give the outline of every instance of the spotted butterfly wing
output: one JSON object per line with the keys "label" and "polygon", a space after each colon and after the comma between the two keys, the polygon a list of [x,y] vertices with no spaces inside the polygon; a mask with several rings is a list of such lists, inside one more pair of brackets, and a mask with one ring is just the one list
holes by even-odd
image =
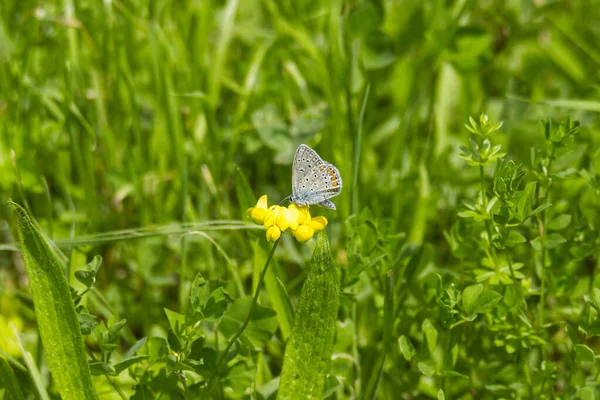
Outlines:
{"label": "spotted butterfly wing", "polygon": [[303,181],[313,167],[325,163],[314,150],[307,145],[301,144],[296,151],[293,162],[292,177],[292,192],[294,197],[301,190]]}
{"label": "spotted butterfly wing", "polygon": [[300,205],[305,205],[318,204],[326,208],[332,209],[336,209],[334,204],[328,199],[340,194],[342,187],[342,180],[338,169],[333,165],[322,160],[315,151],[305,145],[300,145],[296,152],[293,168],[292,179],[292,195],[289,200]]}

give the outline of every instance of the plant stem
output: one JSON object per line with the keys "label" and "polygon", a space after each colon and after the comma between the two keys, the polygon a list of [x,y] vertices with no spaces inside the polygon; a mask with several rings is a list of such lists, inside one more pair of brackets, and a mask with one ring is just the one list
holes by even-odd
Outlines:
{"label": "plant stem", "polygon": [[[547,251],[546,246],[546,230],[547,212],[545,209],[541,214],[537,216],[542,247],[541,264],[541,288],[539,310],[539,327],[543,327],[544,320],[545,298],[546,274],[545,270],[546,266],[546,255]],[[550,170],[554,159],[555,147],[551,146],[550,154],[548,157],[548,166],[544,172],[546,178],[544,188],[543,196],[540,196],[540,203],[545,202],[549,202],[549,191],[552,183],[550,179]]]}
{"label": "plant stem", "polygon": [[[486,218],[485,223],[486,231],[488,235],[489,248],[491,249],[491,253],[494,264],[497,268],[496,261],[496,253],[495,249],[492,244],[492,229],[491,225],[492,221]],[[480,172],[480,176],[481,192],[484,209],[487,214],[488,212],[488,203],[485,188],[484,169],[482,165],[479,166]]]}
{"label": "plant stem", "polygon": [[482,197],[484,207],[487,211],[487,198],[485,190],[484,174],[484,170],[482,165],[479,166],[480,174],[480,181]]}
{"label": "plant stem", "polygon": [[220,376],[220,371],[227,356],[232,346],[242,334],[250,322],[259,297],[261,287],[265,276],[280,239],[274,242],[274,243],[262,270],[250,308],[247,316],[244,322],[234,336],[230,340],[217,364],[216,372],[211,379],[209,386],[210,387],[215,377]]}

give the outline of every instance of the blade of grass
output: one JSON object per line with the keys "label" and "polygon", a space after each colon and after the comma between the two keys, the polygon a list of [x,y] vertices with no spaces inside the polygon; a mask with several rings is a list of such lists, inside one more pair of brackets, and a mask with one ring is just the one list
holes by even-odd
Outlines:
{"label": "blade of grass", "polygon": [[394,317],[394,283],[392,270],[388,270],[385,277],[384,296],[384,330],[383,328],[384,349],[383,354],[379,357],[381,361],[380,361],[378,373],[373,375],[368,387],[366,395],[363,397],[366,399],[377,399],[377,391],[383,375],[383,370],[386,358],[390,348]]}
{"label": "blade of grass", "polygon": [[[180,276],[179,289],[179,308],[183,314],[184,312],[187,305],[187,294],[189,286],[186,280],[187,264],[187,235],[182,235],[180,240],[181,246],[181,260],[179,276]],[[181,212],[181,220],[184,225],[186,222],[186,205],[188,197],[188,166],[189,162],[186,156],[184,164],[182,189]]]}
{"label": "blade of grass", "polygon": [[20,339],[19,334],[16,328],[11,325],[14,337],[16,338],[26,365],[32,380],[39,396],[40,400],[51,400],[47,392],[38,368],[30,353],[25,349]]}
{"label": "blade of grass", "polygon": [[0,382],[6,390],[5,394],[7,394],[9,399],[18,400],[24,399],[24,397],[15,375],[7,360],[2,356],[0,356]]}
{"label": "blade of grass", "polygon": [[367,85],[363,98],[355,140],[354,146],[353,165],[352,186],[351,191],[352,193],[351,197],[352,201],[351,206],[351,214],[356,214],[358,209],[358,183],[360,167],[360,159],[362,136],[363,124],[366,107],[370,91],[370,85]]}
{"label": "blade of grass", "polygon": [[78,320],[63,269],[60,262],[42,234],[36,227],[24,208],[10,200],[9,202],[18,217],[18,228],[22,252],[34,302],[37,321],[49,367],[55,381],[58,391],[64,399],[95,399],[96,395],[93,387],[90,373]]}

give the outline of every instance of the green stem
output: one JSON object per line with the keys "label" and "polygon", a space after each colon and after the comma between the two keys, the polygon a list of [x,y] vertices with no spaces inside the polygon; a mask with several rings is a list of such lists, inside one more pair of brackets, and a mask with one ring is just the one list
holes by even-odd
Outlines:
{"label": "green stem", "polygon": [[250,322],[256,305],[257,303],[263,281],[280,239],[275,241],[266,261],[260,276],[252,302],[247,316],[244,322],[234,336],[230,340],[217,364],[216,372],[211,379],[209,386],[210,387],[214,380],[214,378],[220,375],[220,371],[227,356],[232,346],[242,334]]}
{"label": "green stem", "polygon": [[[179,297],[179,308],[184,313],[187,305],[186,300],[187,286],[186,282],[187,268],[187,235],[181,235],[181,257],[180,274]],[[182,192],[181,213],[182,225],[186,225],[186,205],[188,193],[188,158],[186,157],[184,161]]]}
{"label": "green stem", "polygon": [[[480,181],[482,197],[483,204],[485,212],[488,213],[488,203],[485,188],[484,169],[482,165],[479,166],[480,172]],[[488,236],[489,248],[490,246],[493,261],[496,266],[496,253],[495,249],[492,245],[492,234],[491,219],[485,219],[485,225]]]}
{"label": "green stem", "polygon": [[[544,321],[545,301],[546,271],[545,273],[546,263],[546,225],[547,211],[545,210],[537,217],[538,221],[541,241],[542,245],[541,266],[541,288],[539,310],[539,327],[542,328]],[[550,170],[554,157],[555,148],[552,146],[547,167],[545,171],[546,178],[544,191],[541,197],[540,202],[548,201],[550,188],[551,184],[549,176],[550,176]]]}
{"label": "green stem", "polygon": [[481,190],[484,207],[484,209],[488,210],[487,209],[487,198],[485,190],[484,174],[484,170],[482,165],[479,166],[480,174],[480,180]]}

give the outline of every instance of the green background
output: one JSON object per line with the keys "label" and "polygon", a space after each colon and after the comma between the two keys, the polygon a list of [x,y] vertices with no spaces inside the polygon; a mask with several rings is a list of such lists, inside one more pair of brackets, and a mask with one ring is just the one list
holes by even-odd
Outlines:
{"label": "green background", "polygon": [[[127,320],[130,345],[142,336],[165,335],[169,325],[163,309],[183,307],[187,285],[199,271],[206,279],[223,280],[233,299],[251,293],[258,248],[264,245],[263,232],[235,224],[263,193],[273,205],[291,193],[291,161],[298,144],[307,143],[338,168],[345,183],[335,212],[313,207],[311,213],[328,217],[333,256],[340,267],[343,291],[332,372],[340,381],[333,394],[338,398],[365,395],[379,367],[386,333],[392,338],[378,392],[379,398],[435,398],[443,388],[447,398],[495,398],[499,396],[586,395],[581,388],[595,388],[598,369],[594,361],[579,367],[566,340],[569,323],[576,332],[572,339],[600,351],[590,326],[597,311],[588,304],[596,284],[599,202],[596,174],[600,169],[600,47],[600,1],[276,1],[272,0],[182,1],[31,1],[3,0],[0,9],[0,332],[9,332],[8,322],[17,323],[30,352],[36,355],[36,324],[17,246],[16,223],[6,200],[24,204],[46,233],[68,257],[71,275],[96,253],[104,257],[95,286],[106,302],[91,298],[87,306],[102,320],[114,313]],[[489,310],[459,332],[446,331],[442,298],[449,284],[459,292],[475,282],[481,259],[455,252],[456,237],[473,242],[472,254],[485,253],[479,237],[461,224],[462,200],[477,200],[481,172],[460,158],[460,147],[470,144],[464,124],[483,113],[504,125],[492,140],[526,171],[524,183],[539,180],[531,148],[543,149],[546,141],[538,126],[540,118],[558,120],[569,113],[583,128],[554,167],[566,181],[554,186],[547,221],[567,213],[571,218],[563,247],[586,242],[593,251],[573,258],[568,246],[542,257],[527,242],[511,252],[532,288],[523,309]],[[301,245],[286,235],[276,254],[275,271],[293,303],[301,290],[313,244]],[[284,343],[279,329],[259,351],[247,358],[260,367],[253,385],[226,393],[229,397],[249,396],[281,373]],[[515,351],[506,350],[507,337],[524,339],[516,324],[505,332],[502,325],[537,320],[541,266],[549,269],[546,325],[531,328],[546,343],[528,342]],[[427,323],[433,324],[450,351],[457,342],[455,365],[437,364],[435,345],[428,349]],[[386,271],[394,270],[395,319],[384,323],[383,310]],[[397,340],[408,336],[417,349],[417,358],[407,361]],[[520,231],[529,243],[541,232],[533,217]],[[202,230],[213,221],[232,221],[232,229]],[[409,290],[404,272],[410,261],[417,272]],[[493,163],[484,169],[488,194],[492,194]],[[133,381],[123,373],[117,380],[129,396]],[[254,192],[253,198],[239,194],[245,178]],[[111,386],[97,376],[95,383],[110,398]],[[183,239],[179,233],[192,230],[206,232]],[[271,305],[273,293],[264,292],[261,303]],[[557,370],[547,374],[543,361],[556,365]],[[12,354],[15,350],[7,339],[3,351]],[[506,284],[493,289],[506,297]],[[465,378],[442,373],[456,370]]]}

